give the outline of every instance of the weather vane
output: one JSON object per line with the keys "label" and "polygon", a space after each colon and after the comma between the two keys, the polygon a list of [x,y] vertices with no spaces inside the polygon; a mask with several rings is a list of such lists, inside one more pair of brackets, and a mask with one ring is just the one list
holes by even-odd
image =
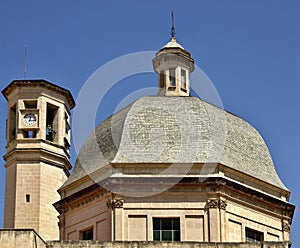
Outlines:
{"label": "weather vane", "polygon": [[171,15],[172,17],[172,24],[171,33],[171,37],[174,38],[175,36],[176,31],[175,33],[174,21],[174,17],[173,10]]}

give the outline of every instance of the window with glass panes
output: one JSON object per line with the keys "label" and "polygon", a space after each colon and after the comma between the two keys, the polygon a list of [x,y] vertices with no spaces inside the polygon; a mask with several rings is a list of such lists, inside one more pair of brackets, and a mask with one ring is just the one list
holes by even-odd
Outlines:
{"label": "window with glass panes", "polygon": [[153,218],[153,240],[156,241],[180,241],[180,218]]}
{"label": "window with glass panes", "polygon": [[93,240],[93,228],[91,228],[80,232],[81,240]]}
{"label": "window with glass panes", "polygon": [[175,69],[176,68],[171,68],[169,71],[169,78],[170,86],[176,86],[175,70]]}
{"label": "window with glass panes", "polygon": [[183,69],[181,69],[181,88],[186,89],[186,71]]}
{"label": "window with glass panes", "polygon": [[246,228],[246,241],[249,242],[262,242],[263,240],[263,233],[258,231],[253,230],[248,228]]}

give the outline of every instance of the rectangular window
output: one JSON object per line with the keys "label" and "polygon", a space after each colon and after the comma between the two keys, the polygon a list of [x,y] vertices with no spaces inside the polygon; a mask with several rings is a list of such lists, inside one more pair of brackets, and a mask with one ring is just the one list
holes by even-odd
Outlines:
{"label": "rectangular window", "polygon": [[14,105],[14,106],[10,108],[9,115],[9,120],[6,124],[10,126],[7,126],[8,138],[9,142],[10,142],[16,139],[16,105]]}
{"label": "rectangular window", "polygon": [[169,78],[170,86],[171,86],[175,87],[176,85],[175,69],[176,68],[171,68],[169,71]]}
{"label": "rectangular window", "polygon": [[90,228],[86,230],[80,232],[80,239],[83,240],[93,240],[93,228]]}
{"label": "rectangular window", "polygon": [[29,203],[30,201],[30,194],[26,194],[26,203]]}
{"label": "rectangular window", "polygon": [[153,218],[153,240],[156,241],[180,241],[180,218]]}
{"label": "rectangular window", "polygon": [[186,89],[186,81],[187,83],[186,76],[186,70],[182,69],[181,70],[181,87],[182,89]]}
{"label": "rectangular window", "polygon": [[36,131],[34,130],[27,130],[29,131],[24,131],[24,138],[36,138]]}
{"label": "rectangular window", "polygon": [[263,242],[263,233],[252,229],[246,228],[246,241],[249,242]]}
{"label": "rectangular window", "polygon": [[67,113],[65,113],[65,133],[68,134],[68,133],[71,128],[70,129],[69,119],[69,115],[68,117]]}
{"label": "rectangular window", "polygon": [[65,136],[64,138],[64,146],[67,151],[69,151],[70,145],[70,144],[66,138]]}

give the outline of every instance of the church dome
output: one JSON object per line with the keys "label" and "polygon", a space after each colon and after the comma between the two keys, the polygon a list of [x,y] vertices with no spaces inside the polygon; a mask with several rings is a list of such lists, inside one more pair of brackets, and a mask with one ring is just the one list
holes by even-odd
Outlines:
{"label": "church dome", "polygon": [[94,172],[111,163],[130,164],[148,164],[175,163],[179,164],[196,163],[217,163],[229,168],[285,190],[287,190],[277,175],[268,149],[264,141],[255,128],[242,119],[224,110],[195,97],[178,97],[150,96],[141,98],[113,115],[98,125],[82,147],[78,156],[74,170],[64,186],[68,185],[89,174]]}

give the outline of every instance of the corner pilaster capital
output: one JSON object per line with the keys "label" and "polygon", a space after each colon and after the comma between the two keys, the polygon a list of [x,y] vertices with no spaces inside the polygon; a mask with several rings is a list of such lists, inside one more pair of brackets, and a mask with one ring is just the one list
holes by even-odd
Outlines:
{"label": "corner pilaster capital", "polygon": [[208,208],[218,208],[218,199],[211,199],[209,200],[208,201]]}
{"label": "corner pilaster capital", "polygon": [[283,231],[290,232],[291,227],[290,223],[288,223],[284,222],[283,225],[282,229],[283,227]]}
{"label": "corner pilaster capital", "polygon": [[208,208],[218,208],[224,210],[226,210],[227,205],[226,200],[216,199],[210,199],[209,201],[208,199],[207,205],[208,203]]}
{"label": "corner pilaster capital", "polygon": [[226,200],[219,200],[219,208],[223,210],[226,210],[227,205]]}
{"label": "corner pilaster capital", "polygon": [[122,199],[111,199],[107,201],[107,207],[111,209],[119,208],[123,208],[123,206],[124,200]]}

